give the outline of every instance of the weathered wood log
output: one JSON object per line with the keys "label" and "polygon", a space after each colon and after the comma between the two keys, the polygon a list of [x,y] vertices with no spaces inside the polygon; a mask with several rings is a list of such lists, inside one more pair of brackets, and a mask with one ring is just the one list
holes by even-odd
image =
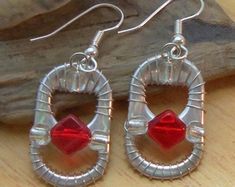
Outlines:
{"label": "weathered wood log", "polygon": [[0,8],[1,16],[0,25],[0,29],[8,28],[18,24],[36,15],[45,13],[56,9],[66,4],[70,0],[61,0],[57,1],[51,0],[43,0],[37,1],[23,0],[19,0],[13,1],[3,0],[5,1],[0,1]]}
{"label": "weathered wood log", "polygon": [[[30,19],[10,28],[0,30],[0,59],[1,68],[0,71],[0,123],[9,124],[23,124],[30,123],[33,118],[33,114],[34,102],[39,81],[44,75],[54,67],[67,61],[72,53],[85,50],[97,29],[115,24],[118,19],[114,13],[110,10],[104,9],[94,12],[90,15],[79,21],[62,32],[50,39],[33,43],[29,43],[29,37],[46,34],[64,23],[71,18],[92,5],[91,1],[72,1],[57,10]],[[155,55],[164,44],[170,40],[173,33],[173,21],[178,18],[193,13],[197,8],[197,4],[185,2],[183,11],[180,3],[173,3],[142,30],[133,34],[125,35],[109,34],[103,42],[99,50],[100,55],[97,59],[99,67],[109,79],[114,92],[114,98],[120,98],[127,97],[130,77],[137,66],[147,58]],[[206,80],[214,79],[223,76],[231,74],[235,72],[235,27],[233,22],[227,17],[219,6],[212,0],[207,0],[207,5],[206,9],[199,19],[188,22],[184,25],[184,34],[188,40],[188,45],[190,52],[189,59],[195,63],[201,70]],[[147,4],[145,0],[131,1],[118,0],[120,1],[111,1],[123,8],[127,18],[123,28],[130,26],[135,25],[150,13],[164,1],[158,2],[149,0]],[[75,107],[90,101],[90,97],[81,99],[75,95],[70,95],[60,94],[55,97],[54,102],[56,107],[60,112],[66,109]]]}

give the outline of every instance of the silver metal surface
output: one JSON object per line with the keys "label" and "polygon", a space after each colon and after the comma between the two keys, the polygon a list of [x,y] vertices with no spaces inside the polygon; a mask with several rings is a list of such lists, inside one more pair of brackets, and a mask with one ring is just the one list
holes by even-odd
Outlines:
{"label": "silver metal surface", "polygon": [[[33,168],[35,171],[42,179],[51,184],[60,187],[66,187],[85,186],[99,179],[104,173],[108,161],[109,153],[110,123],[112,104],[112,92],[108,81],[100,71],[96,70],[92,72],[88,72],[78,71],[70,66],[70,64],[64,64],[66,65],[59,66],[55,68],[49,73],[45,77],[42,81],[39,88],[36,103],[34,124],[30,132],[30,138],[31,142],[30,149],[30,155],[32,160]],[[89,147],[93,150],[98,152],[98,158],[97,163],[86,172],[75,176],[65,176],[54,171],[45,164],[40,154],[40,148],[49,144],[50,142],[50,130],[57,122],[52,110],[51,105],[52,95],[56,90],[59,91],[74,93],[86,93],[90,94],[94,93],[97,97],[98,103],[93,120],[88,124],[88,128],[92,131],[92,139]]]}
{"label": "silver metal surface", "polygon": [[[125,142],[126,153],[132,166],[144,175],[151,178],[160,179],[173,179],[181,177],[189,173],[197,167],[202,157],[204,145],[204,96],[205,92],[204,87],[204,82],[200,72],[191,62],[185,59],[181,60],[168,59],[161,55],[159,55],[149,59],[139,66],[139,67],[134,74],[131,83],[129,101],[128,118],[124,126],[126,131]],[[182,86],[187,86],[189,90],[189,95],[188,102],[184,110],[179,114],[179,118],[186,124],[187,128],[186,139],[190,142],[194,144],[193,149],[190,155],[179,163],[174,163],[171,165],[164,165],[156,163],[152,163],[144,159],[143,156],[139,153],[134,140],[136,135],[146,134],[148,126],[148,121],[152,120],[155,116],[148,107],[145,98],[145,86],[153,84],[159,85]]]}

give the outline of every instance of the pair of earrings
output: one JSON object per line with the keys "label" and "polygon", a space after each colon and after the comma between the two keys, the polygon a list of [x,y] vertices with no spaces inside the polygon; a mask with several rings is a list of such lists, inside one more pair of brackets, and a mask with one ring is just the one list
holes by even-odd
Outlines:
{"label": "pair of earrings", "polygon": [[[112,8],[118,12],[121,18],[119,22],[116,26],[103,30],[98,31],[88,49],[83,52],[74,53],[70,58],[69,62],[55,68],[45,76],[40,85],[37,96],[35,114],[34,124],[30,132],[30,154],[34,170],[42,179],[51,184],[57,186],[84,186],[96,181],[103,175],[108,162],[110,137],[110,123],[112,104],[112,91],[108,81],[102,73],[97,68],[97,63],[95,59],[98,53],[98,46],[105,32],[118,29],[124,21],[124,15],[121,9],[114,5],[105,3],[95,5],[50,34],[33,39],[32,41],[46,38],[55,34],[76,20],[93,10],[102,7]],[[156,179],[173,179],[181,177],[187,174],[196,168],[200,161],[202,156],[204,145],[204,112],[203,108],[204,100],[204,82],[200,72],[187,58],[188,54],[188,50],[185,46],[185,40],[182,34],[182,25],[184,21],[191,19],[199,15],[204,10],[204,1],[200,0],[201,4],[200,10],[195,14],[186,18],[177,20],[175,24],[175,34],[172,41],[163,46],[160,54],[148,59],[138,67],[133,76],[130,84],[128,118],[125,123],[124,127],[125,131],[125,143],[126,153],[132,166],[145,176]],[[59,149],[66,154],[71,154],[87,146],[91,149],[98,152],[98,159],[95,165],[86,172],[75,176],[64,176],[50,169],[44,162],[40,154],[40,148],[49,144],[51,142]],[[51,101],[53,92],[57,90],[69,92],[96,94],[98,102],[93,120],[87,126],[75,116],[70,115],[58,122],[56,120],[51,108]],[[178,117],[172,110],[167,110],[155,117],[148,107],[145,98],[145,87],[150,84],[165,85],[187,86],[189,90],[189,94],[188,102],[182,113]],[[135,136],[146,135],[165,148],[170,148],[182,141],[186,139],[194,145],[191,153],[186,159],[179,163],[172,165],[162,165],[150,162],[144,159],[136,147],[135,142]],[[133,28],[117,32],[120,33],[130,32],[140,28],[145,25],[148,21],[174,0],[168,0],[139,25]]]}

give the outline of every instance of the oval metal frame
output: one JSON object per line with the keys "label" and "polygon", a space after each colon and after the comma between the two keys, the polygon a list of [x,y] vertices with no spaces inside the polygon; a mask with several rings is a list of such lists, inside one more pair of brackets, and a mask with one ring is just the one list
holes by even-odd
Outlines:
{"label": "oval metal frame", "polygon": [[[97,70],[90,72],[75,71],[68,63],[55,68],[45,76],[40,85],[37,96],[35,114],[34,124],[31,130],[30,135],[31,142],[30,149],[30,154],[32,161],[33,168],[38,175],[47,182],[53,185],[62,187],[75,186],[85,186],[99,179],[104,173],[108,161],[109,155],[110,124],[112,104],[112,91],[108,81],[101,72]],[[88,128],[92,131],[92,139],[89,145],[91,149],[98,152],[98,159],[96,165],[95,165],[85,173],[75,176],[64,176],[50,169],[44,162],[39,151],[41,146],[46,146],[50,141],[50,130],[57,122],[51,108],[51,101],[52,95],[56,90],[59,91],[94,94],[97,96],[98,104],[96,108],[95,115],[91,122],[88,124]]]}
{"label": "oval metal frame", "polygon": [[[168,62],[160,55],[159,55],[145,61],[143,64],[141,64],[132,77],[130,89],[129,102],[128,118],[124,126],[126,130],[125,141],[125,148],[129,161],[134,168],[147,177],[151,178],[164,180],[165,179],[174,179],[179,178],[189,173],[197,167],[202,157],[204,145],[204,97],[205,93],[204,86],[205,82],[204,82],[200,72],[191,62],[185,59],[183,60],[177,60],[172,62]],[[181,162],[170,165],[164,165],[150,162],[144,159],[136,147],[134,139],[136,135],[146,134],[147,130],[147,122],[153,119],[155,116],[148,107],[145,98],[145,87],[150,84],[182,86],[188,86],[189,94],[188,102],[184,110],[179,114],[179,118],[186,124],[187,128],[186,139],[193,144],[193,149],[190,155],[186,159],[181,161]],[[143,119],[145,119],[146,123],[143,123]]]}

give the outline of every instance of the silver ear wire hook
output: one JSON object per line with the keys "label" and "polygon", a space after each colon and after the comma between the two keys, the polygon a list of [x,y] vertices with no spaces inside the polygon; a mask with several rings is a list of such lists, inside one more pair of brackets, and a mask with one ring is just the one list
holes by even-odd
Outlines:
{"label": "silver ear wire hook", "polygon": [[117,11],[120,15],[120,20],[117,25],[113,26],[113,27],[102,30],[99,30],[96,34],[93,40],[91,45],[98,47],[98,45],[100,41],[103,36],[104,33],[107,32],[118,29],[123,22],[124,18],[124,14],[122,10],[118,7],[112,4],[106,3],[102,3],[93,6],[88,9],[75,17],[65,24],[51,33],[43,36],[37,37],[29,40],[31,41],[35,41],[48,38],[56,34],[60,31],[62,30],[71,24],[75,21],[82,17],[88,13],[98,8],[104,7],[111,8]]}
{"label": "silver ear wire hook", "polygon": [[141,28],[148,22],[156,15],[168,5],[172,2],[173,2],[173,0],[169,0],[167,1],[158,8],[148,17],[142,22],[138,25],[134,27],[127,29],[119,31],[118,30],[118,34],[120,34],[128,32],[132,32],[137,30]]}
{"label": "silver ear wire hook", "polygon": [[180,19],[177,19],[175,23],[175,34],[182,34],[182,26],[183,22],[194,18],[200,15],[204,9],[205,5],[204,0],[200,0],[201,6],[199,10],[194,14],[190,16]]}
{"label": "silver ear wire hook", "polygon": [[[56,34],[71,24],[75,21],[94,10],[100,8],[104,7],[111,8],[117,11],[120,15],[120,20],[115,26],[101,30],[98,30],[89,47],[83,52],[77,52],[73,54],[70,58],[69,63],[70,63],[70,67],[74,67],[77,71],[79,67],[79,69],[85,72],[91,72],[95,71],[97,67],[97,63],[95,59],[94,59],[98,54],[98,49],[97,49],[100,42],[103,37],[104,33],[118,29],[123,22],[124,20],[124,14],[122,10],[118,7],[112,4],[106,3],[102,3],[93,6],[88,9],[75,17],[62,26],[51,33],[50,33],[46,35],[34,38],[29,41],[35,41],[48,38]],[[91,63],[89,66],[89,62]]]}
{"label": "silver ear wire hook", "polygon": [[[132,28],[127,29],[119,31],[118,30],[118,34],[129,32],[131,32],[137,30],[141,28],[156,15],[168,5],[172,2],[173,2],[173,0],[169,0],[167,1],[157,9],[148,17],[141,23],[138,25]],[[176,20],[175,27],[175,34],[182,34],[182,23],[187,20],[192,19],[199,15],[200,15],[203,10],[205,5],[204,0],[200,0],[201,4],[201,6],[198,12],[188,17]]]}

